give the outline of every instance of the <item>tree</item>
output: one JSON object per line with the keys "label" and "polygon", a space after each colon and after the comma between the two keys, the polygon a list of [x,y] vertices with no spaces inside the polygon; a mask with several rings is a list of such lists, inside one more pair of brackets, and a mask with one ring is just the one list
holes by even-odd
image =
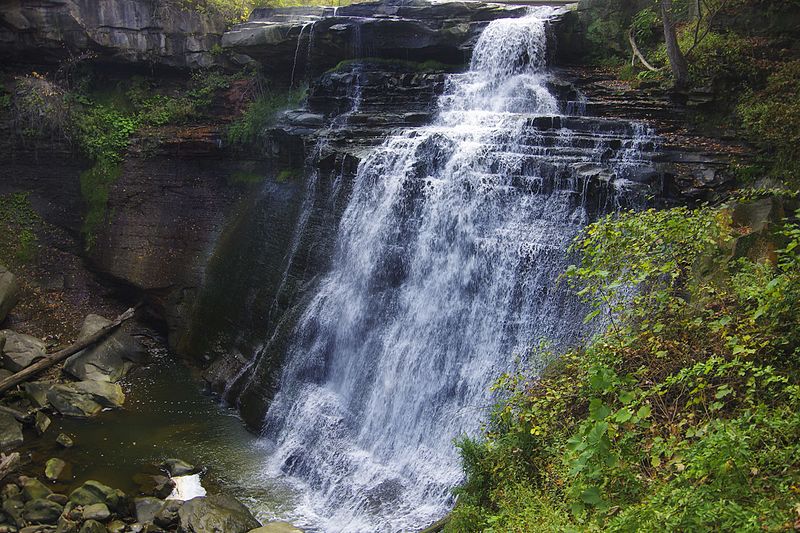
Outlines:
{"label": "tree", "polygon": [[672,0],[660,0],[661,18],[662,18],[667,55],[669,60],[674,80],[674,87],[680,90],[686,88],[689,80],[688,65],[685,57],[683,53],[680,49],[676,33],[674,21],[672,17]]}

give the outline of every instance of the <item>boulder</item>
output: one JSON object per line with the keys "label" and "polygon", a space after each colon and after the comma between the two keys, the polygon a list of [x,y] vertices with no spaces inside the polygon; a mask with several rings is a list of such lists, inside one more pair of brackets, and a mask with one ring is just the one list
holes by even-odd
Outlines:
{"label": "boulder", "polygon": [[78,533],[107,533],[108,530],[106,528],[103,524],[95,520],[89,520],[84,523]]}
{"label": "boulder", "polygon": [[146,495],[164,499],[168,497],[173,491],[175,485],[173,481],[166,476],[160,475],[153,475],[140,473],[133,476],[133,480],[138,486],[140,493]]}
{"label": "boulder", "polygon": [[19,286],[15,276],[0,264],[0,324],[4,321],[7,315],[17,302],[19,290]]}
{"label": "boulder", "polygon": [[18,333],[11,330],[1,330],[0,337],[5,338],[5,342],[2,348],[2,363],[5,368],[13,372],[18,372],[44,356],[46,352],[46,346],[44,342],[32,336]]}
{"label": "boulder", "polygon": [[23,442],[22,426],[12,415],[5,413],[0,413],[0,450],[7,451],[20,446]]}
{"label": "boulder", "polygon": [[56,481],[66,479],[68,472],[68,465],[64,460],[57,458],[50,458],[45,465],[45,477],[51,481]]}
{"label": "boulder", "polygon": [[13,523],[20,524],[24,523],[22,515],[24,511],[24,503],[19,499],[7,499],[3,501],[2,506],[3,513],[11,519]]}
{"label": "boulder", "polygon": [[179,511],[180,525],[181,530],[191,533],[221,532],[230,533],[245,533],[260,526],[259,522],[255,519],[247,508],[232,497],[224,495],[210,495],[192,499],[184,503]]}
{"label": "boulder", "polygon": [[37,411],[34,418],[35,418],[34,423],[36,430],[39,435],[43,435],[51,424],[51,420],[46,414],[41,411]]}
{"label": "boulder", "polygon": [[53,382],[45,381],[38,381],[34,382],[29,382],[22,384],[22,388],[29,399],[36,407],[45,408],[49,407],[50,403],[47,399],[47,393],[53,385]]}
{"label": "boulder", "polygon": [[125,494],[118,490],[113,489],[97,481],[89,480],[72,492],[69,497],[69,500],[72,504],[86,507],[95,504],[103,503],[112,511],[119,512],[124,511],[126,503],[126,498]]}
{"label": "boulder", "polygon": [[162,466],[172,477],[175,477],[189,475],[197,473],[200,469],[182,460],[173,458],[165,460]]}
{"label": "boulder", "polygon": [[113,408],[120,407],[124,401],[125,396],[120,386],[115,383],[92,381],[83,381],[75,383],[53,385],[47,393],[46,397],[50,404],[62,415],[79,418],[88,418],[98,413],[104,408]]}
{"label": "boulder", "polygon": [[161,508],[156,514],[153,519],[154,524],[165,529],[171,529],[179,523],[179,511],[183,504],[183,502],[178,500],[167,500]]}
{"label": "boulder", "polygon": [[103,503],[98,503],[85,506],[83,509],[83,516],[84,520],[90,520],[105,521],[112,515],[107,505]]}
{"label": "boulder", "polygon": [[[71,375],[82,380],[117,381],[127,373],[135,362],[142,362],[144,358],[144,349],[128,333],[121,329],[117,329],[98,343],[71,356],[65,362],[64,370]],[[98,315],[90,314],[85,319],[77,339],[82,341],[113,322]]]}
{"label": "boulder", "polygon": [[24,476],[20,477],[21,490],[24,501],[27,501],[38,499],[46,499],[52,492],[50,489],[37,479]]}
{"label": "boulder", "polygon": [[164,505],[165,501],[152,497],[140,497],[134,499],[135,512],[137,521],[143,524],[152,523],[155,517]]}
{"label": "boulder", "polygon": [[64,508],[57,503],[44,498],[39,498],[30,501],[25,504],[23,513],[23,517],[27,522],[35,524],[56,524]]}

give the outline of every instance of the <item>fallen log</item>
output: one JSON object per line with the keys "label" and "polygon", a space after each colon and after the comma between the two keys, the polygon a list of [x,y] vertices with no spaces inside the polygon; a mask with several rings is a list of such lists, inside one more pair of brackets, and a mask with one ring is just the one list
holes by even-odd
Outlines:
{"label": "fallen log", "polygon": [[3,393],[12,387],[27,380],[30,377],[37,374],[43,370],[48,368],[76,353],[96,343],[127,320],[133,317],[138,306],[130,308],[120,315],[111,323],[85,339],[81,340],[66,348],[47,356],[24,369],[0,381],[0,393]]}

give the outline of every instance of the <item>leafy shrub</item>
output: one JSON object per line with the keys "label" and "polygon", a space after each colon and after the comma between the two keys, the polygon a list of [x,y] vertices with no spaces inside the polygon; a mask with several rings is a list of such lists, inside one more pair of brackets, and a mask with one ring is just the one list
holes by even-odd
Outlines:
{"label": "leafy shrub", "polygon": [[242,144],[253,143],[260,139],[266,128],[274,124],[279,112],[297,106],[304,97],[306,89],[302,88],[283,92],[273,91],[267,91],[249,104],[242,116],[230,125],[228,132],[228,141],[235,144]]}
{"label": "leafy shrub", "polygon": [[24,263],[30,262],[35,256],[37,243],[36,230],[41,224],[40,218],[32,206],[27,193],[15,193],[11,194],[0,195],[0,247],[3,251],[3,260]]}
{"label": "leafy shrub", "polygon": [[783,65],[770,75],[764,89],[756,92],[744,99],[738,107],[738,111],[745,126],[753,139],[771,152],[775,159],[775,173],[783,176],[795,184],[800,178],[800,101],[796,96],[800,91],[800,60],[796,60]]}
{"label": "leafy shrub", "polygon": [[566,354],[540,377],[533,371],[501,376],[495,387],[500,394],[483,439],[459,441],[467,474],[448,531],[619,531],[776,530],[792,524],[796,516],[791,488],[800,482],[800,391],[796,379],[800,365],[800,303],[800,224],[789,220],[775,238],[784,243],[776,263],[764,258],[729,260],[733,243],[751,230],[733,224],[727,207],[623,213],[592,224],[573,246],[581,255],[581,264],[570,268],[566,276],[595,307],[589,318],[603,316],[608,328],[587,347]]}

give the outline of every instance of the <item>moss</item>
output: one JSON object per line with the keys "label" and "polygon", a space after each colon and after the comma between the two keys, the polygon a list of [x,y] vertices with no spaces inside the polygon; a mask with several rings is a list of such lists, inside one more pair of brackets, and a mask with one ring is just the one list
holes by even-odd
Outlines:
{"label": "moss", "polygon": [[244,171],[237,171],[230,175],[228,179],[228,184],[242,184],[249,185],[262,183],[265,179],[265,175],[252,172]]}
{"label": "moss", "polygon": [[428,60],[421,62],[407,60],[371,57],[359,59],[350,59],[341,61],[326,72],[338,72],[350,70],[353,66],[360,65],[367,65],[399,70],[403,71],[422,72],[457,72],[464,69],[464,65],[456,64],[448,64],[433,60]]}
{"label": "moss", "polygon": [[107,205],[110,189],[120,176],[122,171],[121,162],[100,159],[89,169],[81,174],[80,179],[81,193],[87,204],[87,209],[82,230],[87,249],[92,248],[95,242],[97,229],[105,222]]}
{"label": "moss", "polygon": [[14,261],[18,263],[28,263],[34,259],[37,247],[37,240],[36,233],[42,222],[39,216],[33,208],[30,202],[28,193],[13,193],[15,194],[0,195],[0,245],[4,259]]}

